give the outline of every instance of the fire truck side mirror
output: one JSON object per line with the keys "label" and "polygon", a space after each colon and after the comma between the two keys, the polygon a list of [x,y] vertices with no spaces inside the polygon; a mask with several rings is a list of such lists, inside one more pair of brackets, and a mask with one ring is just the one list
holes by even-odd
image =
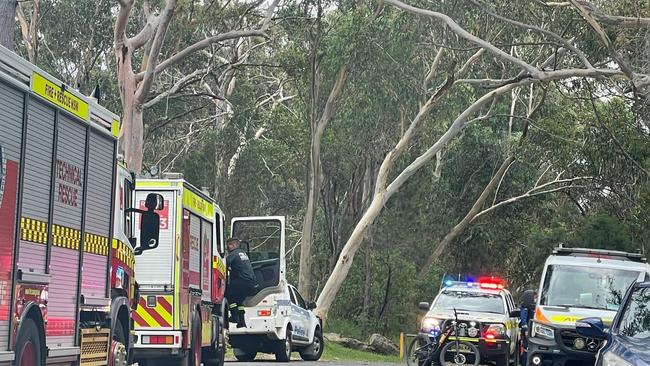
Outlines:
{"label": "fire truck side mirror", "polygon": [[141,216],[140,231],[140,246],[135,249],[135,254],[138,255],[144,251],[154,249],[158,247],[159,244],[160,216],[152,210],[144,212]]}
{"label": "fire truck side mirror", "polygon": [[134,249],[134,255],[140,255],[144,251],[157,248],[159,244],[160,216],[154,211],[164,209],[164,198],[159,193],[149,193],[146,198],[145,203],[146,211],[141,211],[140,222],[140,246]]}

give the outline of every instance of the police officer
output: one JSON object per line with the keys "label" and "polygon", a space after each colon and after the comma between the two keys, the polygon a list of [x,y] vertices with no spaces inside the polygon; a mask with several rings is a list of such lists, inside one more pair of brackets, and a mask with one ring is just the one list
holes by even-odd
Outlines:
{"label": "police officer", "polygon": [[521,332],[520,335],[520,365],[525,366],[527,365],[528,331],[528,326],[529,322],[534,316],[536,300],[536,293],[532,290],[528,290],[523,293],[520,311],[520,323],[519,323]]}
{"label": "police officer", "polygon": [[229,251],[226,261],[229,272],[228,284],[226,288],[225,296],[229,303],[230,317],[230,322],[237,323],[237,328],[246,327],[244,316],[244,311],[243,300],[247,297],[253,295],[258,287],[255,275],[248,256],[246,252],[239,247],[240,241],[235,238],[229,238],[226,243]]}

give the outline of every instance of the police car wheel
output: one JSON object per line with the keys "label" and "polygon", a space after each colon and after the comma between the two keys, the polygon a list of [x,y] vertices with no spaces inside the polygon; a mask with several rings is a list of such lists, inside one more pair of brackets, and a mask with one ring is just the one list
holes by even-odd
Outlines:
{"label": "police car wheel", "polygon": [[311,345],[301,350],[300,353],[301,358],[306,361],[318,361],[322,355],[324,348],[324,342],[321,330],[319,328],[315,330],[314,339]]}
{"label": "police car wheel", "polygon": [[287,330],[285,339],[279,340],[276,346],[275,357],[277,362],[289,362],[290,360],[292,349],[292,332],[289,327]]}

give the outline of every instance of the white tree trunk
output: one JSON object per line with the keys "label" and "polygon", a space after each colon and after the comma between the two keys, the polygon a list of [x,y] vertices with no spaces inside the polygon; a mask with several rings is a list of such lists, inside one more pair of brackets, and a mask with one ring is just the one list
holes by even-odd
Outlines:
{"label": "white tree trunk", "polygon": [[321,145],[321,141],[327,126],[334,115],[336,104],[346,84],[348,75],[348,69],[344,65],[339,71],[336,79],[322,113],[321,117],[316,123],[312,122],[311,142],[308,178],[307,195],[307,204],[303,226],[299,274],[299,292],[308,299],[311,299],[311,251],[313,240],[314,223],[317,209],[318,197],[320,190],[320,175],[321,167],[320,163]]}

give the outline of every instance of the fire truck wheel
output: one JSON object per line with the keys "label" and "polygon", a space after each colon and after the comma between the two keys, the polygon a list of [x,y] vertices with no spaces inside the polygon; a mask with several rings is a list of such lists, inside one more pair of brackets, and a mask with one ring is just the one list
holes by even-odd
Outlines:
{"label": "fire truck wheel", "polygon": [[39,366],[43,365],[42,358],[42,349],[41,340],[38,333],[38,329],[34,321],[28,318],[23,323],[17,339],[15,361],[14,365],[19,366]]}
{"label": "fire truck wheel", "polygon": [[124,333],[124,329],[120,321],[118,320],[115,325],[115,328],[113,332],[113,338],[111,343],[111,347],[109,355],[109,366],[127,366],[128,362],[127,351],[125,344],[126,344],[126,337]]}
{"label": "fire truck wheel", "polygon": [[292,347],[292,332],[291,328],[287,328],[286,336],[284,340],[279,340],[276,346],[275,357],[277,362],[289,362],[291,357]]}
{"label": "fire truck wheel", "polygon": [[196,313],[193,318],[192,325],[192,332],[190,340],[190,348],[183,359],[181,365],[184,366],[201,366],[201,355],[202,351],[201,342],[201,323]]}
{"label": "fire truck wheel", "polygon": [[225,358],[225,333],[224,328],[222,322],[222,317],[214,317],[213,320],[216,324],[217,327],[216,332],[218,334],[218,338],[212,346],[204,348],[202,354],[202,359],[203,363],[207,366],[223,366]]}

